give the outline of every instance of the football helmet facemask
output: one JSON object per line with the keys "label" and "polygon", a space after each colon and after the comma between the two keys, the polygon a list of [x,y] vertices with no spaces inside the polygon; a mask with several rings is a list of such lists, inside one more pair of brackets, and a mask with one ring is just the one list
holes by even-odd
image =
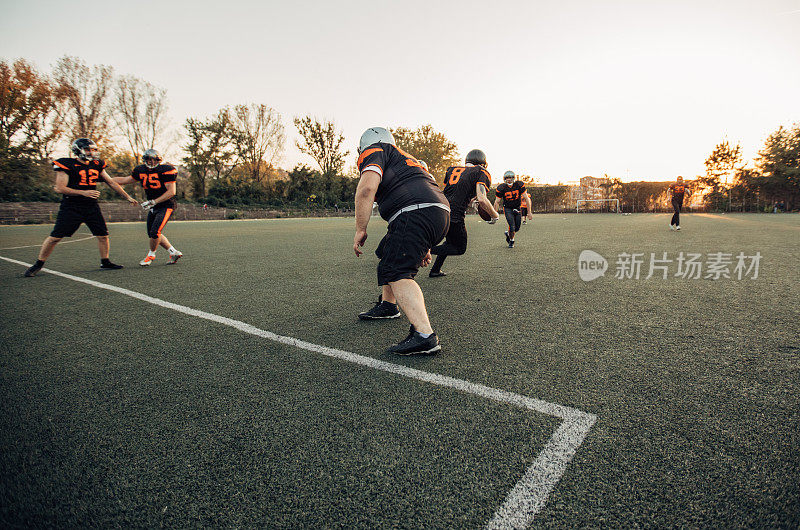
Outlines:
{"label": "football helmet facemask", "polygon": [[151,148],[146,150],[143,154],[142,158],[144,163],[148,168],[152,169],[158,166],[162,160],[162,158],[157,150]]}
{"label": "football helmet facemask", "polygon": [[504,181],[509,181],[509,180],[513,181],[516,177],[515,173],[514,172],[509,170],[504,173],[503,178]]}
{"label": "football helmet facemask", "polygon": [[98,147],[96,143],[90,139],[86,138],[80,138],[73,141],[71,148],[72,153],[80,160],[85,161],[98,160]]}

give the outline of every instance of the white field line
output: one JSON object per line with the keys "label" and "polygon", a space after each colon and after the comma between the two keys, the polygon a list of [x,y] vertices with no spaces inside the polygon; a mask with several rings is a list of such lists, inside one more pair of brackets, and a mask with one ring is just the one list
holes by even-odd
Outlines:
{"label": "white field line", "polygon": [[[596,416],[576,409],[467,381],[411,368],[344,351],[310,343],[257,328],[247,323],[169,302],[127,289],[43,268],[44,272],[103,289],[126,295],[139,300],[182,313],[222,324],[252,335],[370,368],[445,387],[499,402],[560,418],[563,422],[548,441],[533,463],[510,492],[502,505],[487,524],[487,528],[526,528],[544,505],[548,496],[561,477],[588,432],[596,421]],[[28,267],[28,263],[1,256],[2,260]]]}
{"label": "white field line", "polygon": [[[14,247],[0,248],[0,251],[5,250],[12,250],[25,248],[36,247],[41,247],[43,243],[37,243],[39,244],[20,246]],[[90,236],[79,239],[66,241],[61,241],[59,244],[73,243],[83,241],[94,238],[96,236]]]}

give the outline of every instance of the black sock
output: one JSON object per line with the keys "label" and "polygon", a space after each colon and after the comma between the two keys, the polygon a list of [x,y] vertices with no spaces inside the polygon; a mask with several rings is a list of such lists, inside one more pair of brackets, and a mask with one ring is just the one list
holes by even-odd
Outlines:
{"label": "black sock", "polygon": [[440,272],[440,270],[447,256],[445,255],[441,255],[441,254],[437,256],[437,257],[431,270],[431,272]]}
{"label": "black sock", "polygon": [[34,265],[34,266],[38,267],[42,267],[44,265],[45,261],[38,259],[37,259]]}
{"label": "black sock", "polygon": [[110,263],[110,259],[108,258],[101,258],[101,264],[106,264]]}

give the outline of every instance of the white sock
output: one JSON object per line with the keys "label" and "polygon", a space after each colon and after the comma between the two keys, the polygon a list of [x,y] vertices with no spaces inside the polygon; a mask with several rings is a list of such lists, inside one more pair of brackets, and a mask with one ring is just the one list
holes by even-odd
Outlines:
{"label": "white sock", "polygon": [[432,334],[433,333],[424,334],[426,333],[417,332],[421,337],[426,338],[430,337]]}
{"label": "white sock", "polygon": [[148,256],[155,257],[156,255],[156,251],[152,250],[148,252]]}
{"label": "white sock", "polygon": [[168,251],[170,254],[174,254],[178,252],[178,250],[173,247],[175,246],[171,246],[168,250]]}

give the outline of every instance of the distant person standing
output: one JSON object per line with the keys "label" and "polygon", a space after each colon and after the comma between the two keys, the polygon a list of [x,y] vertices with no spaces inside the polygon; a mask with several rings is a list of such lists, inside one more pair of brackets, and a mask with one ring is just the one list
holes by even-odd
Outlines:
{"label": "distant person standing", "polygon": [[105,170],[107,163],[98,157],[98,147],[92,139],[81,138],[72,142],[71,149],[76,158],[61,158],[53,162],[55,174],[55,191],[63,195],[55,225],[51,233],[43,243],[37,261],[25,273],[25,277],[32,277],[40,270],[58,243],[65,237],[71,237],[82,223],[86,224],[93,236],[97,238],[101,261],[101,269],[122,269],[124,266],[113,263],[109,260],[110,242],[107,226],[98,203],[100,193],[96,188],[97,181],[101,179],[133,205],[138,205],[137,201],[126,193],[124,189],[111,178]]}
{"label": "distant person standing", "polygon": [[146,149],[142,157],[143,164],[135,167],[130,177],[116,177],[116,182],[120,184],[139,182],[143,188],[147,199],[141,203],[141,207],[148,212],[146,227],[149,238],[149,252],[139,264],[143,266],[149,266],[155,259],[159,244],[169,252],[169,259],[167,264],[174,264],[184,255],[174,247],[162,232],[176,207],[176,202],[174,198],[176,194],[177,169],[173,166],[168,164],[162,164],[162,158],[156,149]]}
{"label": "distant person standing", "polygon": [[433,248],[431,252],[438,256],[429,274],[430,277],[442,277],[447,274],[440,269],[448,255],[463,255],[467,247],[467,233],[465,223],[466,208],[475,198],[491,216],[490,224],[496,223],[499,216],[487,197],[487,192],[491,185],[491,174],[486,170],[487,162],[485,153],[477,148],[468,153],[465,159],[465,166],[452,166],[446,172],[444,194],[450,204],[451,209],[450,218],[450,225],[445,242]]}
{"label": "distant person standing", "polygon": [[408,337],[388,349],[388,353],[404,356],[434,354],[441,349],[438,339],[430,324],[422,291],[414,279],[420,266],[427,266],[431,260],[431,248],[443,239],[449,226],[450,205],[433,178],[421,166],[415,158],[396,146],[392,135],[386,128],[374,127],[364,131],[359,143],[357,166],[361,175],[355,195],[356,225],[353,247],[356,256],[360,256],[367,237],[367,228],[374,202],[378,203],[380,216],[388,222],[387,233],[380,242],[375,252],[378,258],[377,277],[382,293],[374,308],[358,315],[361,320],[380,320],[397,318],[401,315],[398,307],[403,310],[411,324]]}
{"label": "distant person standing", "polygon": [[686,188],[682,176],[678,176],[677,181],[669,186],[669,189],[672,195],[671,201],[674,211],[670,226],[670,230],[681,230],[680,223],[680,213],[682,209]]}

